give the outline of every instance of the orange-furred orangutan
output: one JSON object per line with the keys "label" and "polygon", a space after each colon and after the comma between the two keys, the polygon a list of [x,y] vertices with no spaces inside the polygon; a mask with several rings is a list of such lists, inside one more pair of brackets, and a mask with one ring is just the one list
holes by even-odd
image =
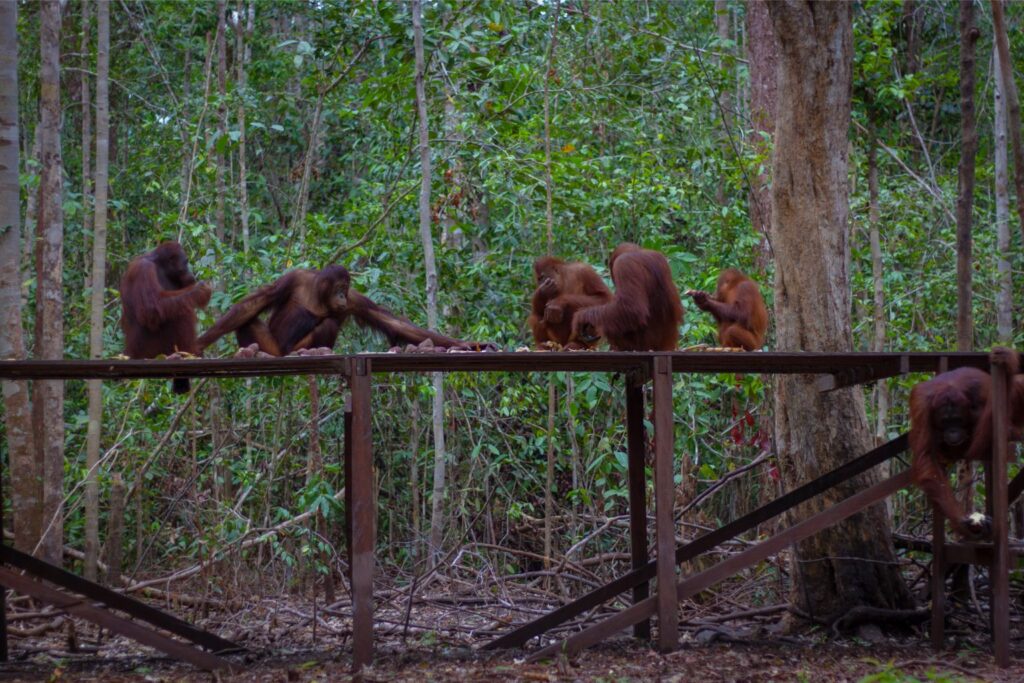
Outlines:
{"label": "orange-furred orangutan", "polygon": [[[431,343],[437,347],[464,349],[490,348],[494,345],[461,341],[418,326],[386,309],[350,287],[350,275],[344,266],[332,265],[319,270],[299,269],[288,272],[272,283],[259,288],[235,304],[206,332],[197,340],[201,351],[226,334],[234,331],[241,348],[240,355],[254,355],[261,352],[273,356],[282,356],[294,353],[331,354],[342,324],[351,316],[361,325],[369,327],[386,336],[390,345]],[[265,312],[269,314],[267,321],[260,318]]]}
{"label": "orange-furred orangutan", "polygon": [[534,264],[534,272],[537,285],[531,300],[531,312],[527,321],[537,345],[556,344],[569,349],[590,348],[596,340],[589,343],[582,341],[573,335],[573,319],[577,312],[586,308],[607,303],[613,299],[611,291],[592,267],[582,262],[566,262],[550,255],[536,260]]}
{"label": "orange-furred orangutan", "polygon": [[604,336],[612,349],[618,351],[670,351],[676,348],[683,315],[682,305],[667,259],[659,252],[642,248],[632,243],[622,243],[612,253],[609,265],[615,289],[613,300],[605,304],[584,309],[575,314],[573,325],[573,334],[587,343]]}
{"label": "orange-furred orangutan", "polygon": [[[991,376],[978,368],[963,367],[949,371],[914,386],[910,395],[910,446],[913,456],[911,468],[912,479],[949,520],[955,532],[964,537],[979,537],[989,535],[992,520],[980,513],[966,514],[956,498],[949,482],[947,468],[958,460],[989,460],[993,444],[992,429]],[[992,364],[1003,363],[1009,374],[1009,413],[1012,440],[1019,440],[1024,423],[1024,375],[1018,375],[1020,364],[1018,354],[1013,350],[997,347],[991,353]]]}
{"label": "orange-furred orangutan", "polygon": [[730,268],[722,271],[717,282],[716,292],[712,295],[702,291],[689,290],[685,293],[691,296],[698,308],[711,313],[717,323],[719,344],[724,347],[739,348],[749,351],[759,350],[763,347],[768,324],[768,313],[758,284],[739,270]]}
{"label": "orange-furred orangutan", "polygon": [[[195,355],[200,353],[196,338],[196,309],[206,307],[211,297],[211,288],[205,283],[197,282],[189,267],[189,262],[179,242],[168,241],[162,243],[153,250],[137,257],[131,261],[120,283],[122,310],[121,325],[125,335],[125,354],[131,358],[146,359],[181,353]],[[189,378],[177,378],[172,381],[173,392],[184,393],[189,390]]]}

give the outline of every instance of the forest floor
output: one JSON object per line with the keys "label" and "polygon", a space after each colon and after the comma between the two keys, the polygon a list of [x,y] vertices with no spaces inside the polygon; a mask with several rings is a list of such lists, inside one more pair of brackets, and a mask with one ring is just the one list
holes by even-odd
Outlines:
{"label": "forest floor", "polygon": [[[11,641],[11,661],[0,666],[0,681],[269,681],[596,681],[842,681],[895,682],[918,681],[1024,681],[1024,642],[1016,623],[1012,667],[1002,671],[993,664],[986,614],[980,613],[978,604],[957,607],[950,613],[948,650],[934,653],[928,645],[926,624],[898,636],[876,634],[871,641],[856,637],[836,637],[821,627],[796,635],[784,634],[781,620],[786,611],[784,604],[747,610],[730,599],[682,605],[679,649],[665,654],[624,634],[571,658],[559,657],[537,663],[525,662],[530,650],[492,652],[478,650],[508,623],[507,608],[481,608],[480,599],[460,601],[438,596],[414,602],[410,611],[397,599],[378,601],[375,663],[358,678],[351,677],[351,633],[348,607],[317,611],[314,630],[314,605],[296,597],[259,599],[241,609],[207,615],[178,613],[204,627],[248,645],[251,653],[229,657],[238,671],[214,676],[160,656],[119,636],[98,638],[93,626],[49,615],[33,623],[52,624],[44,633],[28,634],[28,621],[17,620],[11,625],[24,630]],[[523,602],[534,615],[544,609],[523,595]]]}

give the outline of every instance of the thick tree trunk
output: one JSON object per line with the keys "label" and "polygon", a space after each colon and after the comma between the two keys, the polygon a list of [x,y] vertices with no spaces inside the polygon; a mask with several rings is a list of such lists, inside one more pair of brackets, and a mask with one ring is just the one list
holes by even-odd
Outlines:
{"label": "thick tree trunk", "polygon": [[[96,172],[90,332],[90,358],[101,359],[103,352],[103,337],[107,220],[109,133],[109,18],[110,0],[98,0],[97,11],[96,148]],[[87,478],[85,495],[86,505],[85,574],[91,580],[96,580],[100,548],[99,541],[99,497],[97,481],[102,421],[102,382],[91,379],[88,383]]]}
{"label": "thick tree trunk", "polygon": [[972,215],[975,174],[975,161],[978,145],[974,105],[975,45],[980,34],[975,25],[973,0],[960,0],[960,94],[961,116],[961,156],[958,169],[957,232],[957,288],[958,294],[957,351],[969,351],[973,349],[972,280]]}
{"label": "thick tree trunk", "polygon": [[[429,329],[437,329],[438,317],[437,298],[438,282],[432,238],[430,198],[431,194],[431,156],[429,144],[428,122],[425,89],[425,61],[424,54],[421,0],[413,0],[411,7],[416,68],[415,79],[415,94],[418,117],[419,143],[422,177],[419,199],[419,213],[420,231],[424,252],[428,322]],[[432,567],[438,558],[443,537],[446,455],[443,419],[443,373],[433,373],[433,415],[434,453],[433,486],[428,555],[428,564]]]}
{"label": "thick tree trunk", "polygon": [[[780,49],[778,91],[788,95],[778,101],[772,194],[772,244],[776,260],[775,304],[778,350],[847,352],[852,350],[848,228],[848,128],[850,124],[852,62],[852,8],[851,4],[789,0],[768,5]],[[791,599],[808,613],[820,617],[836,615],[860,604],[899,608],[911,602],[893,554],[890,528],[884,505],[876,505],[798,545],[793,558],[793,591]],[[776,430],[778,454],[785,485],[790,489],[864,453],[872,446],[861,387],[821,393],[810,376],[786,375],[776,377]],[[798,508],[791,521],[808,517],[878,480],[877,471],[850,481]]]}
{"label": "thick tree trunk", "polygon": [[[21,313],[21,240],[19,182],[19,167],[17,3],[4,1],[0,6],[0,358],[25,359],[25,353]],[[5,478],[10,484],[11,506],[15,547],[26,552],[32,552],[42,533],[42,467],[36,456],[28,381],[4,381],[2,385],[9,472]]]}
{"label": "thick tree trunk", "polygon": [[1008,257],[1011,245],[1009,221],[1008,163],[1007,150],[1007,115],[1002,72],[999,50],[995,48],[993,52],[994,64],[994,129],[995,215],[997,235],[998,287],[996,298],[997,320],[997,339],[1004,344],[1010,345],[1013,337],[1012,302],[1012,284],[1011,265]]}
{"label": "thick tree trunk", "polygon": [[[774,134],[777,90],[778,46],[769,15],[767,0],[750,0],[747,5],[746,17],[747,27],[747,50],[750,84],[750,114],[751,122],[750,145],[767,159],[770,152],[769,138]],[[758,271],[765,272],[771,256],[768,238],[771,223],[770,164],[766,161],[763,165],[764,171],[753,176],[749,202],[751,219],[754,231],[761,236],[761,245],[756,260]]]}
{"label": "thick tree trunk", "polygon": [[1009,44],[1003,8],[1002,0],[990,0],[992,9],[995,43],[1000,56],[999,64],[1002,76],[1001,81],[1006,103],[1008,130],[1013,153],[1014,165],[1014,180],[1016,195],[1018,216],[1022,235],[1024,235],[1024,141],[1022,141],[1020,104],[1016,85],[1013,74],[1013,64],[1009,49]]}
{"label": "thick tree trunk", "polygon": [[[40,50],[41,172],[36,269],[37,282],[35,339],[36,356],[40,359],[62,359],[64,346],[62,277],[63,245],[63,228],[60,84],[61,0],[42,0],[40,7]],[[40,541],[40,557],[52,563],[60,565],[62,557],[63,523],[61,505],[62,499],[64,426],[62,381],[36,380],[33,386],[33,426],[36,437],[37,456],[43,467],[43,537]]]}

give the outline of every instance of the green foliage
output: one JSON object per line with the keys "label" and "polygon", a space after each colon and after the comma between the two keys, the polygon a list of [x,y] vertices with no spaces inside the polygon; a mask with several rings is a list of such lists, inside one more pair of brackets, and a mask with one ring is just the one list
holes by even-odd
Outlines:
{"label": "green foliage", "polygon": [[[711,289],[722,267],[740,267],[756,276],[770,305],[772,274],[760,262],[762,236],[752,230],[747,200],[752,179],[770,171],[770,157],[749,138],[749,71],[740,41],[717,39],[711,3],[629,2],[563,7],[550,66],[550,6],[487,0],[450,0],[425,6],[428,114],[434,169],[431,198],[443,330],[457,336],[495,341],[510,350],[530,342],[524,321],[532,288],[531,261],[547,251],[544,98],[549,95],[554,254],[591,263],[607,278],[606,259],[618,241],[636,241],[666,253],[679,289]],[[217,20],[212,3],[130,0],[113,6],[111,206],[104,345],[110,355],[122,348],[116,285],[129,259],[163,239],[182,239],[198,276],[218,286],[199,326],[206,327],[233,302],[290,268],[339,262],[353,270],[354,285],[376,301],[425,325],[425,281],[416,196],[420,185],[409,4],[340,0],[258,3],[244,92],[233,71],[239,57],[230,43],[226,135],[217,133],[216,65],[206,68]],[[172,396],[166,381],[105,383],[102,485],[106,496],[112,471],[122,472],[130,489],[126,525],[128,559],[147,569],[182,551],[199,558],[313,510],[334,530],[341,521],[343,391],[333,379],[320,378],[322,472],[309,473],[309,385],[301,377],[197,382],[192,405]],[[877,147],[887,346],[895,350],[950,350],[955,340],[955,227],[949,217],[955,202],[959,119],[956,20],[944,4],[919,4],[917,69],[909,69],[901,4],[871,0],[855,6],[854,127],[851,131],[851,281],[855,348],[868,349],[872,337],[873,281],[868,235],[868,150]],[[543,514],[549,438],[556,454],[555,498],[561,509],[583,516],[558,542],[563,551],[627,507],[623,379],[600,373],[558,375],[494,373],[445,376],[449,538],[509,539],[535,552],[538,539],[519,530]],[[381,537],[391,539],[389,559],[406,565],[421,561],[433,461],[428,377],[375,377],[374,425]],[[677,458],[688,457],[698,491],[770,448],[771,394],[761,376],[677,376],[675,381]],[[64,88],[66,346],[68,357],[87,357],[91,201],[83,193],[78,68],[93,70],[93,58],[70,53]],[[979,349],[994,342],[995,248],[992,195],[990,37],[984,24],[979,53],[978,105],[981,140],[975,208],[975,314]],[[81,542],[86,399],[83,385],[67,383],[69,543]],[[35,4],[19,5],[22,148],[32,150],[38,89],[38,18]],[[273,551],[289,572],[312,561],[319,572],[327,542],[311,520],[273,535]],[[734,518],[772,488],[770,470],[758,469],[699,509],[709,520]],[[682,345],[714,342],[713,321],[687,303]],[[229,158],[225,238],[216,238],[216,155]],[[341,333],[339,351],[384,350],[384,342],[351,324]],[[903,399],[914,378],[893,379],[892,433],[906,426]],[[245,112],[248,207],[239,193],[240,106]],[[296,220],[302,172],[308,151],[314,154],[306,219]],[[38,163],[26,157],[21,175],[25,206],[38,183]],[[554,381],[559,400],[553,435],[547,429],[547,381]],[[622,537],[609,532],[590,543],[620,549]],[[241,211],[247,210],[251,248],[242,252]],[[1024,54],[1024,32],[1010,31],[1014,55]],[[418,471],[420,509],[413,513],[412,468]],[[73,34],[81,10],[72,3],[65,24]],[[722,125],[723,94],[731,96],[730,128]],[[316,102],[322,98],[322,130],[311,131]],[[1024,18],[1021,6],[1010,4],[1011,27]],[[1019,263],[1022,249],[1016,236],[1010,258]],[[30,268],[25,275],[30,302],[35,291]],[[740,26],[745,6],[729,3]],[[233,338],[210,351],[231,353]]]}

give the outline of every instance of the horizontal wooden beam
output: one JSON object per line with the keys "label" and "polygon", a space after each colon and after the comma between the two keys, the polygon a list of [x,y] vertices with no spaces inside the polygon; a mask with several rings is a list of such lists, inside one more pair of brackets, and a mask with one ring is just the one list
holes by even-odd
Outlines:
{"label": "horizontal wooden beam", "polygon": [[524,352],[384,353],[320,356],[291,356],[282,358],[162,360],[0,360],[0,379],[120,379],[198,377],[216,378],[319,374],[348,374],[350,362],[357,357],[372,360],[373,373],[410,372],[491,372],[582,371],[625,372],[649,369],[655,355],[669,355],[673,373],[739,373],[849,375],[853,377],[874,373],[881,376],[897,368],[902,372],[937,372],[944,367],[952,368],[968,366],[989,369],[988,353],[843,353],[775,352],[733,353],[692,351],[661,354],[642,352]]}

